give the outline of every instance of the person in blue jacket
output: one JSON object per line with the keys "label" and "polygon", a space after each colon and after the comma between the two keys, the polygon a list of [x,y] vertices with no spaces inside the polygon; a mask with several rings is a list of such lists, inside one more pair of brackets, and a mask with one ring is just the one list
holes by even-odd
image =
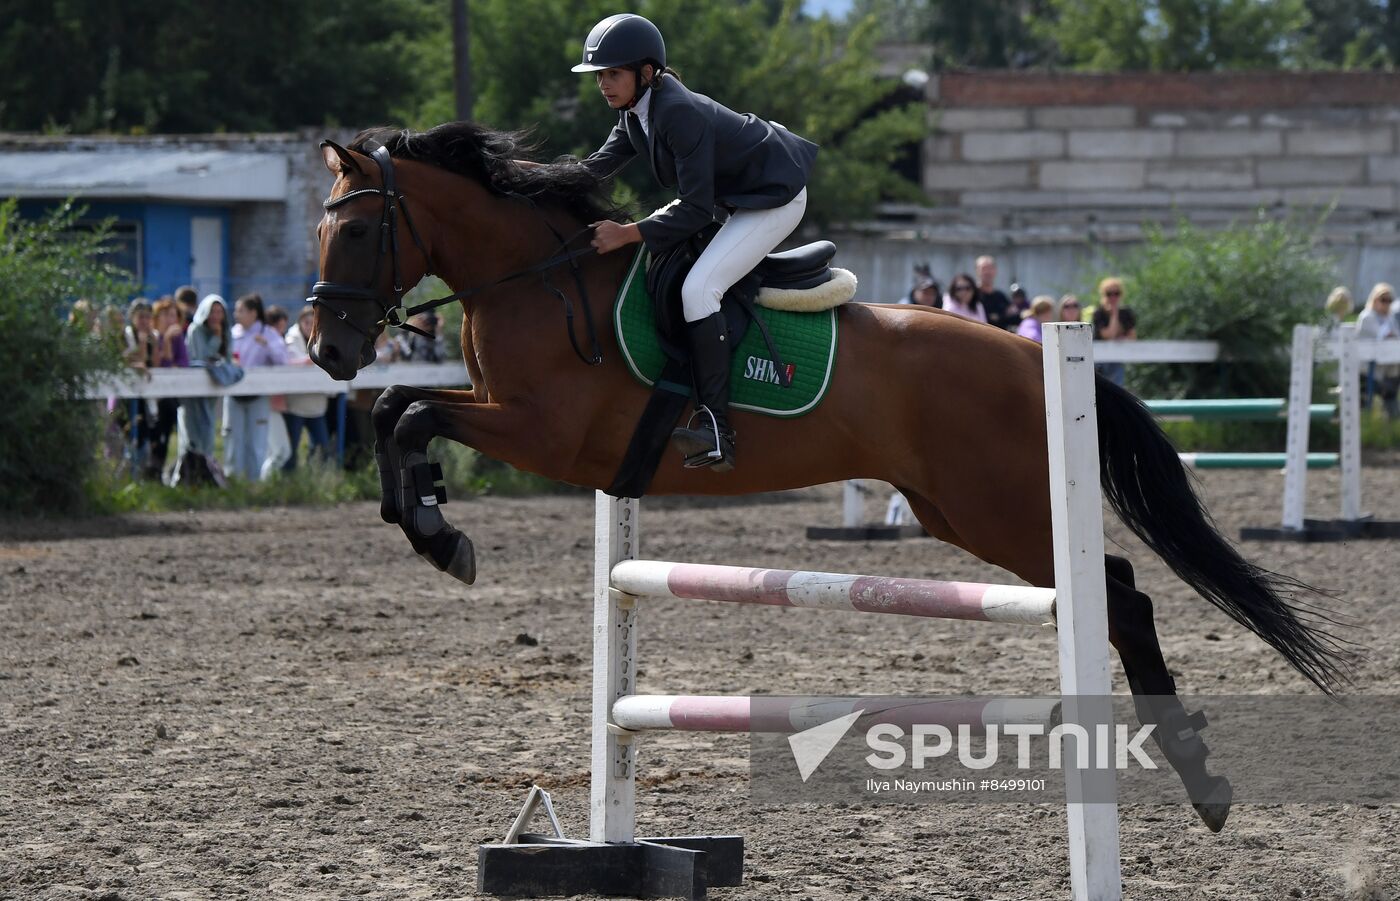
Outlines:
{"label": "person in blue jacket", "polygon": [[594,73],[602,95],[620,118],[602,147],[581,162],[598,177],[609,177],[640,153],[661,185],[676,188],[679,200],[637,223],[595,222],[593,246],[602,254],[642,241],[653,254],[670,248],[718,219],[724,223],[683,282],[682,297],[696,383],[701,428],[676,428],[672,439],[686,456],[686,466],[712,466],[717,472],[733,469],[735,436],[727,417],[731,347],[720,304],[722,296],[798,226],[806,207],[808,182],[818,146],[773,123],[749,114],[738,114],[704,95],[690,91],[667,66],[664,39],[654,24],[641,16],[620,13],[598,22],[586,39],[581,63],[572,71]]}

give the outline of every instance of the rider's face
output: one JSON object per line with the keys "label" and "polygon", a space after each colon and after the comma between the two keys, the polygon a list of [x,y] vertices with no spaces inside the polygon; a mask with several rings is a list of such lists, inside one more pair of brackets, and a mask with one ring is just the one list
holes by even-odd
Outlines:
{"label": "rider's face", "polygon": [[[613,109],[625,109],[631,104],[637,92],[637,75],[633,70],[624,68],[608,68],[595,73],[600,91]],[[649,62],[641,67],[641,80],[645,83],[650,82],[656,72],[654,68]]]}
{"label": "rider's face", "polygon": [[595,73],[599,89],[612,109],[623,109],[630,104],[635,94],[636,86],[636,77],[632,70],[621,68],[608,68]]}

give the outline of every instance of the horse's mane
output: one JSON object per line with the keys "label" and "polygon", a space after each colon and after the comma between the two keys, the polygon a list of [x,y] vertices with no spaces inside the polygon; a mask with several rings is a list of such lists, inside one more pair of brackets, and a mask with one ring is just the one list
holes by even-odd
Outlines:
{"label": "horse's mane", "polygon": [[368,128],[360,132],[348,146],[352,150],[367,154],[366,144],[372,141],[383,144],[394,158],[423,162],[475,180],[498,195],[520,194],[541,204],[563,207],[585,223],[619,218],[623,212],[609,200],[599,178],[571,157],[527,167],[515,163],[537,149],[528,132],[496,130],[477,123],[461,121],[442,124],[422,132],[384,126]]}

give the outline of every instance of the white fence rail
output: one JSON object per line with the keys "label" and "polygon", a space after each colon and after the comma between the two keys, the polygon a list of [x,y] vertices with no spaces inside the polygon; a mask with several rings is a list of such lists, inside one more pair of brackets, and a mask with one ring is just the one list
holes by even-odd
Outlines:
{"label": "white fence rail", "polygon": [[419,387],[459,387],[471,384],[465,366],[460,362],[439,364],[406,362],[374,365],[361,370],[351,382],[334,381],[323,371],[312,365],[297,365],[254,367],[245,371],[245,377],[235,384],[227,387],[216,385],[203,368],[170,368],[153,370],[147,375],[134,371],[92,386],[87,396],[96,400],[112,396],[127,398],[166,398],[232,396],[253,396],[306,393],[336,394],[350,390],[385,388],[397,384]]}

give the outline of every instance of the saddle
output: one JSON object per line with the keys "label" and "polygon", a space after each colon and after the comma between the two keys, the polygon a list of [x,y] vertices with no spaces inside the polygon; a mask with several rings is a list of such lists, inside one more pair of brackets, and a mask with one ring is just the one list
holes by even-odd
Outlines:
{"label": "saddle", "polygon": [[[832,242],[823,240],[766,256],[757,267],[727,291],[721,303],[734,347],[741,341],[751,324],[759,326],[776,370],[785,370],[781,357],[756,306],[795,312],[815,312],[835,307],[853,298],[858,282],[851,272],[830,265],[837,249]],[[650,259],[645,282],[653,301],[659,342],[669,358],[688,367],[681,293],[683,282],[698,258],[719,231],[720,223],[713,223],[690,238]]]}
{"label": "saddle", "polygon": [[[681,291],[684,279],[720,227],[714,223],[691,238],[650,259],[645,279],[651,324],[655,329],[656,369],[648,376],[633,367],[634,374],[654,389],[607,493],[619,497],[642,497],[666,448],[673,427],[693,396]],[[746,356],[736,353],[736,366],[749,361],[759,378],[772,382],[772,389],[786,396],[792,383],[794,369],[783,360],[760,307],[781,311],[767,315],[793,321],[807,319],[794,313],[818,313],[848,301],[857,290],[853,273],[830,266],[836,247],[829,241],[819,241],[789,251],[768,255],[756,268],[727,291],[721,303],[733,348],[739,348],[751,326],[756,326],[762,338],[761,349],[752,339]],[[821,365],[804,368],[804,384],[827,370],[835,347],[835,312],[828,312],[821,318],[825,328],[811,326],[812,339],[823,333]],[[781,416],[799,415],[817,404],[827,383],[823,374],[817,383],[803,388],[812,392],[807,403],[789,410],[742,407]],[[625,286],[615,309],[620,344],[624,343],[622,314],[627,290]],[[791,324],[785,323],[787,339],[810,345],[805,324],[795,340]]]}

